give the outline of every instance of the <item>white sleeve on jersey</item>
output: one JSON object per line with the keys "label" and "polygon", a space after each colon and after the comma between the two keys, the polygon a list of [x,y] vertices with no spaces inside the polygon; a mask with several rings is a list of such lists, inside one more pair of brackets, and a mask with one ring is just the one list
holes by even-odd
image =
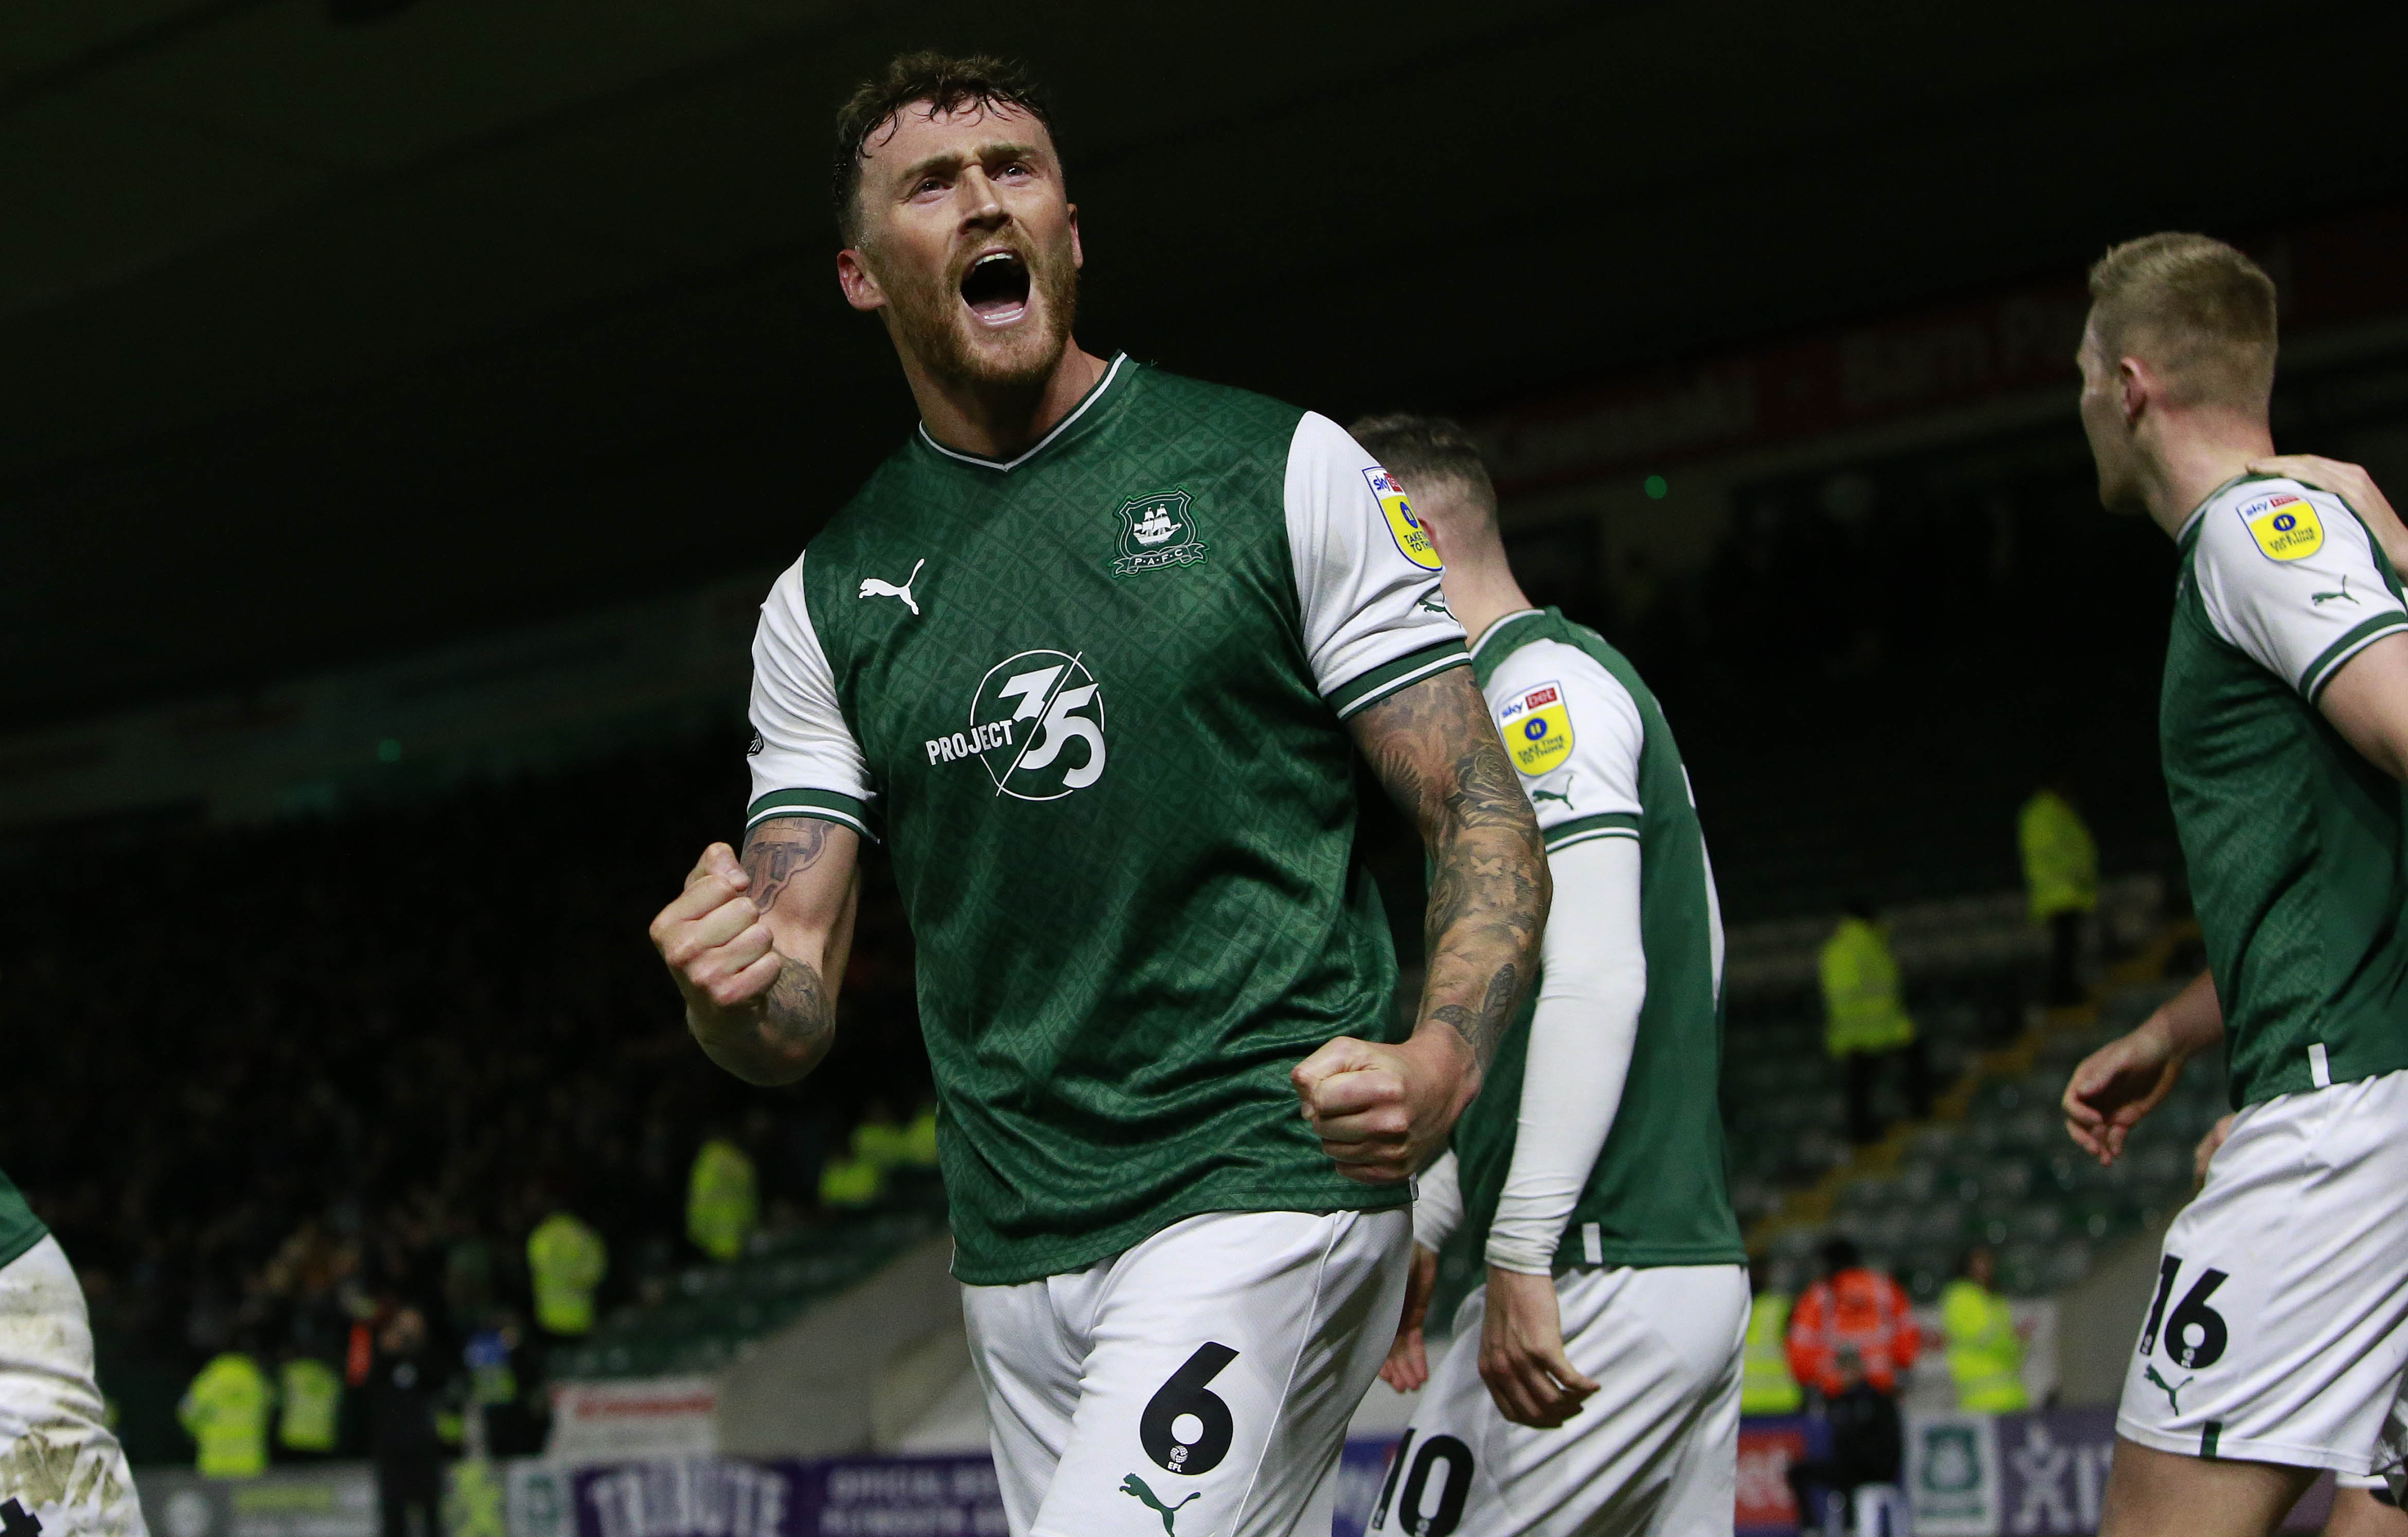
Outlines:
{"label": "white sleeve on jersey", "polygon": [[2252,482],[2214,499],[2203,512],[2192,566],[2205,610],[2217,634],[2313,701],[2345,662],[2381,636],[2408,626],[2408,608],[2391,592],[2376,564],[2369,533],[2339,498],[2285,479]]}
{"label": "white sleeve on jersey", "polygon": [[1486,1243],[1489,1263],[1526,1273],[1549,1271],[1562,1234],[1618,1112],[1647,984],[1641,926],[1639,766],[1645,740],[1645,722],[1630,691],[1585,650],[1541,639],[1515,648],[1494,671],[1484,692],[1541,825],[1555,894],[1542,944],[1542,976],[1529,1038],[1514,1154]]}
{"label": "white sleeve on jersey", "polygon": [[1645,725],[1634,697],[1599,662],[1580,648],[1552,639],[1522,645],[1504,659],[1487,682],[1485,696],[1510,755],[1517,767],[1551,853],[1574,841],[1607,836],[1636,837],[1642,809],[1639,795],[1639,763],[1645,738]]}
{"label": "white sleeve on jersey", "polygon": [[[1294,432],[1283,481],[1286,524],[1300,601],[1303,639],[1317,688],[1343,718],[1420,679],[1465,662],[1462,629],[1444,606],[1435,553],[1385,471],[1334,422],[1308,411]],[[1418,543],[1419,558],[1407,553],[1408,542]]]}
{"label": "white sleeve on jersey", "polygon": [[750,712],[756,739],[751,756],[752,799],[746,826],[777,815],[812,815],[840,822],[868,834],[865,812],[873,797],[863,752],[842,718],[830,663],[810,620],[803,579],[804,560],[799,558],[773,586],[763,605],[752,648],[753,670]]}
{"label": "white sleeve on jersey", "polygon": [[1628,837],[1603,837],[1570,844],[1548,855],[1555,897],[1542,941],[1543,971],[1528,1039],[1513,1156],[1484,1247],[1488,1264],[1526,1273],[1549,1274],[1564,1230],[1612,1129],[1627,1076],[1648,981],[1641,927],[1641,856],[1640,843]]}
{"label": "white sleeve on jersey", "polygon": [[1464,1214],[1459,1177],[1459,1161],[1451,1148],[1416,1179],[1412,1213],[1414,1242],[1434,1251],[1442,1248],[1460,1224]]}

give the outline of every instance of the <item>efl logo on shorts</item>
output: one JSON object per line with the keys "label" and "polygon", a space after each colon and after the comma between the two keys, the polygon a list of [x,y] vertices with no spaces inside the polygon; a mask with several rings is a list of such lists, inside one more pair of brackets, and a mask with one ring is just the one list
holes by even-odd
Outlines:
{"label": "efl logo on shorts", "polygon": [[968,728],[925,741],[929,765],[976,758],[984,766],[999,796],[1032,801],[1055,800],[1098,782],[1106,766],[1105,715],[1098,684],[1080,654],[1040,649],[1015,654],[987,670],[974,696]]}
{"label": "efl logo on shorts", "polygon": [[1398,547],[1407,558],[1422,568],[1435,571],[1443,568],[1441,561],[1426,528],[1414,516],[1403,489],[1384,468],[1373,465],[1362,472],[1381,506]]}
{"label": "efl logo on shorts", "polygon": [[2324,542],[2320,521],[2314,504],[2292,494],[2279,493],[2246,503],[2237,510],[2264,555],[2280,562],[2298,560],[2317,552]]}
{"label": "efl logo on shorts", "polygon": [[1509,702],[1498,711],[1498,730],[1521,774],[1537,777],[1557,768],[1569,758],[1573,745],[1573,731],[1559,682],[1550,682],[1527,691]]}

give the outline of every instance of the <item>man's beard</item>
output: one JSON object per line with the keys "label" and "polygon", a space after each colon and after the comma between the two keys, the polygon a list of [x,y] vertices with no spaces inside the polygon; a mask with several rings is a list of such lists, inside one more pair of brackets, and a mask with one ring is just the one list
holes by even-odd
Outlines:
{"label": "man's beard", "polygon": [[961,290],[962,271],[949,271],[930,279],[887,284],[898,339],[912,357],[936,377],[953,383],[1006,390],[1036,390],[1051,378],[1068,342],[1075,317],[1078,272],[1067,243],[1046,257],[1016,241],[1011,243],[1025,263],[1041,331],[1033,336],[1018,331],[1007,334],[1013,344],[1000,357],[973,347],[967,329],[976,322],[965,318]]}

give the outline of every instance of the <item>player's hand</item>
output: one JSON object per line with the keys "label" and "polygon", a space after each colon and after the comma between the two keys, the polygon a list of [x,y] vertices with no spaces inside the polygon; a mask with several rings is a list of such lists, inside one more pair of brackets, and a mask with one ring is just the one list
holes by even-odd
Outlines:
{"label": "player's hand", "polygon": [[1380,1378],[1398,1393],[1409,1393],[1423,1387],[1428,1377],[1425,1333],[1426,1319],[1435,1286],[1440,1257],[1436,1252],[1416,1243],[1409,1261],[1408,1286],[1397,1336],[1380,1370]]}
{"label": "player's hand", "polygon": [[2236,1117],[2234,1113],[2227,1113],[2215,1122],[2196,1146],[2194,1153],[2195,1185],[2202,1188],[2207,1176],[2210,1163],[2214,1156],[2229,1138]]}
{"label": "player's hand", "polygon": [[653,919],[649,932],[691,1008],[718,1012],[740,1007],[762,996],[778,978],[782,963],[762,915],[746,894],[751,879],[725,842],[711,843],[686,879],[684,890]]}
{"label": "player's hand", "polygon": [[2070,1137],[2102,1165],[2111,1165],[2121,1153],[2131,1128],[2164,1099],[2179,1075],[2184,1061],[2154,1016],[2140,1027],[2087,1056],[2072,1072],[2061,1102]]}
{"label": "player's hand", "polygon": [[1584,1400],[1598,1390],[1598,1385],[1573,1368],[1564,1351],[1558,1302],[1553,1277],[1488,1267],[1479,1370],[1499,1412],[1512,1423],[1541,1429],[1555,1429],[1579,1413]]}
{"label": "player's hand", "polygon": [[1331,1040],[1291,1071],[1304,1114],[1341,1174],[1365,1184],[1395,1184],[1409,1178],[1434,1159],[1478,1085],[1478,1070],[1467,1044],[1448,1027],[1423,1029],[1402,1045],[1387,1045],[1341,1037]]}
{"label": "player's hand", "polygon": [[2360,516],[2397,570],[2408,570],[2408,529],[2372,480],[2361,467],[2311,454],[2276,455],[2249,462],[2248,468],[2254,473],[2283,476],[2340,496]]}

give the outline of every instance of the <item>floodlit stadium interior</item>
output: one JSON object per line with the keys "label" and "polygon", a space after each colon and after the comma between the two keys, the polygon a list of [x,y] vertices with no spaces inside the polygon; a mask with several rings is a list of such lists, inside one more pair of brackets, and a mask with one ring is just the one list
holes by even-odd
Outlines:
{"label": "floodlit stadium interior", "polygon": [[[2114,1405],[2170,1224],[2199,1189],[2192,1149],[2231,1107],[2222,1064],[2197,1058],[2111,1168],[2070,1142],[2058,1103],[2077,1062],[2144,1019],[2207,964],[2158,754],[2172,547],[2145,518],[2106,513],[2076,406],[2086,266],[2112,243],[2167,227],[2215,234],[2265,267],[2283,306],[2275,442],[2360,466],[2408,507],[2408,132],[2395,79],[2408,11],[2366,4],[1888,7],[1444,6],[892,7],[814,0],[27,0],[0,30],[0,1021],[12,1064],[0,1163],[73,1262],[90,1308],[98,1382],[153,1530],[179,1537],[370,1537],[381,1438],[372,1364],[406,1348],[439,1383],[453,1537],[809,1537],[821,1530],[1003,1530],[992,1494],[960,1495],[963,1525],[842,1525],[839,1469],[984,1469],[989,1428],[955,1287],[911,930],[887,855],[870,851],[829,1057],[790,1087],[745,1085],[697,1051],[645,928],[707,843],[742,834],[752,632],[763,595],[917,420],[883,331],[834,291],[824,122],[852,85],[905,47],[1007,50],[1048,83],[1083,240],[1082,342],[1353,421],[1370,410],[1440,411],[1467,425],[1495,475],[1504,545],[1532,600],[1598,630],[1654,687],[1687,767],[1726,930],[1720,1103],[1729,1194],[1759,1294],[1806,1293],[1839,1238],[1903,1288],[1925,1344],[1895,1392],[1926,1473],[1967,1416],[1946,1357],[1945,1291],[1978,1248],[2016,1329],[2025,1404],[1982,1426],[1985,1504],[1925,1522],[1940,1537],[2096,1531]],[[1915,1034],[1914,1070],[1863,1076],[1827,1048],[1827,945],[1852,907],[1876,914]],[[306,1359],[332,1372],[326,1435],[266,1438],[259,1486],[308,1490],[280,1506],[209,1472],[197,1381],[242,1356],[289,1415]],[[777,1521],[678,1526],[610,1473],[610,1469],[820,1469]],[[1426,974],[1424,844],[1361,767],[1359,842],[1393,928],[1407,1029]],[[2055,787],[2096,842],[2096,903],[2057,929],[2033,916],[2018,816]],[[1742,1428],[1738,1530],[1798,1530],[1783,1469],[1824,1435],[1813,1398]],[[1336,1530],[1361,1533],[1416,1400],[1373,1385],[1349,1432]],[[2065,1498],[2015,1526],[2032,1446],[2070,1448]],[[1433,1330],[1483,1272],[1476,1232],[1442,1253]],[[2315,1530],[2330,1481],[2288,1517]]]}

